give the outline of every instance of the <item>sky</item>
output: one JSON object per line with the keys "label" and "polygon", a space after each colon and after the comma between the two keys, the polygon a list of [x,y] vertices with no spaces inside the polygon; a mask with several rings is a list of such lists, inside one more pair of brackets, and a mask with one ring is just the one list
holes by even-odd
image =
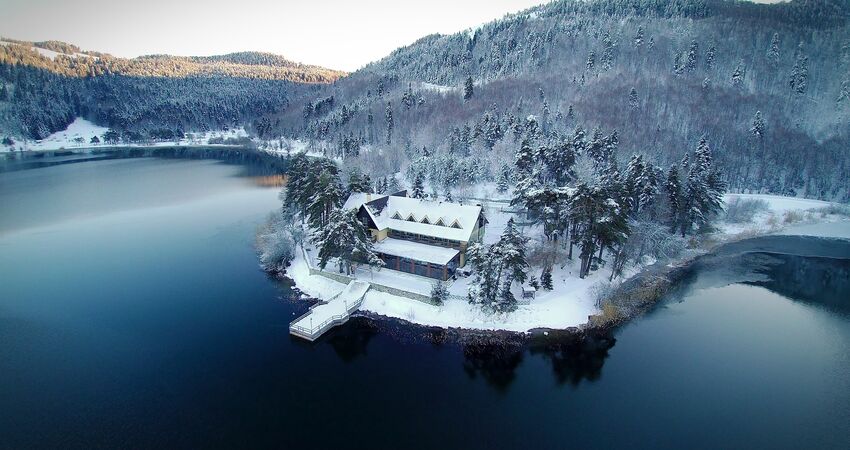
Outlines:
{"label": "sky", "polygon": [[[31,41],[58,40],[76,44],[84,50],[101,51],[125,58],[148,54],[163,54],[203,56],[241,51],[263,51],[279,54],[295,61],[348,71],[352,71],[424,36],[434,33],[454,33],[545,2],[541,0],[304,0],[131,0],[0,0],[3,19],[0,25],[0,36]],[[758,0],[764,3],[780,0]]]}

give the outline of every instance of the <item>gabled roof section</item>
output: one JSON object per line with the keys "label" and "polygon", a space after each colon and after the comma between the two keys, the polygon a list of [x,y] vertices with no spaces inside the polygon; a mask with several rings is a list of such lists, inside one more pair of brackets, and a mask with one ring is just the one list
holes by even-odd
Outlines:
{"label": "gabled roof section", "polygon": [[[388,202],[381,212],[372,211],[378,227],[439,238],[462,242],[468,242],[482,212],[481,206],[475,205],[462,205],[457,203],[423,200],[405,197],[389,196],[384,201]],[[394,217],[396,212],[404,219],[400,220]],[[420,219],[416,221],[407,220],[412,216]]]}
{"label": "gabled roof section", "polygon": [[346,201],[343,206],[344,209],[359,209],[360,206],[366,203],[386,197],[386,195],[360,192],[352,192]]}
{"label": "gabled roof section", "polygon": [[389,229],[439,238],[462,242],[468,242],[482,212],[481,206],[475,205],[464,205],[457,203],[415,199],[403,196],[362,193],[352,193],[344,204],[344,208],[356,208],[363,207],[378,229]]}

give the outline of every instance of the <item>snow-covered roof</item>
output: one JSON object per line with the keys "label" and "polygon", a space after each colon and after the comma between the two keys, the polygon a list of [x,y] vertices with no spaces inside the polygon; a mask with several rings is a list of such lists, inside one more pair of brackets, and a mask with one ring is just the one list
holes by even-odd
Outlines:
{"label": "snow-covered roof", "polygon": [[[468,242],[482,210],[481,206],[475,205],[464,205],[456,203],[416,199],[402,196],[358,193],[352,193],[345,203],[344,208],[357,208],[364,203],[367,211],[379,229],[388,229],[463,242]],[[385,197],[387,201],[376,201]],[[371,195],[371,200],[366,200],[368,195]]]}
{"label": "snow-covered roof", "polygon": [[344,204],[342,209],[358,209],[361,205],[370,201],[386,197],[386,195],[382,194],[375,194],[359,192],[352,192]]}
{"label": "snow-covered roof", "polygon": [[433,201],[402,197],[390,196],[385,207],[378,211],[374,210],[368,205],[376,224],[381,229],[388,228],[394,230],[464,242],[469,240],[476,223],[481,212],[481,206],[463,205],[456,203]]}
{"label": "snow-covered roof", "polygon": [[441,265],[445,265],[458,255],[459,251],[455,249],[419,243],[405,240],[391,238],[387,238],[374,244],[374,250],[379,253],[412,259],[423,262]]}

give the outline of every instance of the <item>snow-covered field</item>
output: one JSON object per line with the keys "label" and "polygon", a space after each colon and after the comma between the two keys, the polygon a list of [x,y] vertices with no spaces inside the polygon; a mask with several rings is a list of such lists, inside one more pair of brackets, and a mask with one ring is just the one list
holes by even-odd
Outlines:
{"label": "snow-covered field", "polygon": [[[103,142],[103,134],[110,129],[97,125],[85,119],[78,117],[64,130],[52,134],[41,140],[16,141],[14,147],[0,146],[0,152],[7,152],[12,150],[43,151],[82,148],[140,147],[156,147],[180,145],[224,145],[222,144],[210,144],[211,140],[215,138],[227,139],[248,137],[247,131],[241,127],[228,130],[221,130],[201,132],[188,132],[184,138],[178,140],[146,143],[124,143],[108,144]],[[92,143],[91,139],[96,136],[100,143]]]}
{"label": "snow-covered field", "polygon": [[[410,299],[372,290],[368,292],[360,309],[380,315],[406,320],[421,325],[470,329],[501,330],[524,332],[536,328],[564,329],[588,323],[588,316],[598,313],[594,292],[597,286],[605,284],[610,274],[606,269],[597,270],[584,279],[578,278],[577,260],[562,267],[557,264],[553,269],[554,291],[538,291],[536,298],[520,305],[515,312],[493,315],[484,313],[478,306],[469,304],[463,297],[469,280],[461,277],[447,287],[453,296],[440,307]],[[735,198],[765,200],[769,210],[757,214],[749,224],[718,224],[718,238],[722,241],[735,239],[740,236],[776,233],[850,238],[850,220],[846,217],[823,213],[821,209],[831,204],[822,201],[758,194],[729,194],[724,199],[727,203]],[[294,280],[298,288],[311,297],[328,298],[342,291],[345,285],[317,275],[310,275],[306,261],[299,255],[287,271],[288,276]],[[369,276],[375,281],[426,294],[427,285],[431,280],[384,269]],[[484,242],[496,241],[508,218],[516,215],[502,211],[504,204],[496,202],[484,202],[489,222]],[[626,278],[639,272],[640,268],[627,269]],[[539,231],[528,227],[524,232],[533,237]],[[534,268],[531,273],[539,278],[539,268]]]}
{"label": "snow-covered field", "polygon": [[835,229],[841,229],[842,217],[822,213],[822,209],[831,206],[830,202],[809,199],[763,194],[725,194],[724,201],[727,205],[736,199],[745,200],[759,200],[767,203],[767,210],[759,212],[754,216],[752,221],[745,223],[727,223],[720,220],[717,225],[721,236],[725,235],[728,238],[775,233],[794,234],[793,230],[799,229],[799,225],[829,222],[837,222]]}

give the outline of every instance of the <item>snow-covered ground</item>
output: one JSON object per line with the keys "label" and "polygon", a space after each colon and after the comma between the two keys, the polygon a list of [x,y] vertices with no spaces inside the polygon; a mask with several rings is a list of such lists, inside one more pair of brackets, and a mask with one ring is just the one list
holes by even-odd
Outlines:
{"label": "snow-covered ground", "polygon": [[[224,145],[222,144],[210,144],[211,140],[215,138],[227,139],[249,137],[244,128],[240,127],[227,130],[221,130],[201,132],[188,132],[184,138],[178,140],[146,143],[124,143],[108,144],[103,142],[103,134],[110,129],[97,125],[85,119],[78,117],[64,130],[52,134],[41,140],[16,141],[14,147],[0,146],[0,152],[7,152],[12,150],[43,151],[82,148],[140,147],[149,147],[183,145]],[[99,143],[92,144],[91,140],[95,136],[99,138]]]}
{"label": "snow-covered ground", "polygon": [[723,203],[727,204],[738,199],[743,200],[759,200],[767,203],[767,210],[758,212],[749,223],[726,223],[721,220],[717,225],[720,235],[730,239],[737,237],[774,233],[793,234],[802,234],[793,230],[800,230],[799,225],[832,222],[838,223],[830,229],[838,229],[848,225],[845,217],[827,214],[821,211],[830,206],[830,202],[809,199],[763,194],[725,194]]}
{"label": "snow-covered ground", "polygon": [[[566,262],[563,266],[556,264],[553,270],[554,289],[550,291],[540,290],[535,298],[519,305],[515,312],[494,315],[484,313],[478,306],[469,304],[464,297],[469,279],[462,277],[448,285],[448,289],[452,297],[439,307],[415,300],[372,290],[367,293],[361,309],[380,315],[406,320],[421,325],[470,329],[501,330],[524,332],[536,328],[548,328],[561,329],[586,324],[589,316],[599,313],[595,299],[596,288],[607,283],[610,272],[604,268],[593,272],[584,279],[578,278],[578,261]],[[757,214],[749,224],[718,224],[720,241],[731,240],[743,236],[774,233],[838,237],[850,238],[850,220],[845,216],[823,213],[822,208],[828,207],[831,203],[821,201],[759,194],[729,194],[724,199],[727,203],[735,198],[765,200],[769,210]],[[343,290],[345,285],[317,275],[310,275],[307,263],[299,254],[287,272],[303,292],[312,297],[329,298]],[[359,278],[427,295],[432,280],[390,270],[370,271],[362,269],[356,274]],[[500,202],[482,202],[489,222],[485,234],[485,243],[497,241],[509,217],[521,222],[522,216],[510,212],[511,208]],[[534,237],[540,233],[535,227],[526,227],[525,234]],[[640,272],[639,266],[626,270],[626,278]],[[533,268],[531,273],[539,278],[541,268]]]}
{"label": "snow-covered ground", "polygon": [[449,86],[436,84],[432,83],[423,82],[419,84],[419,88],[424,90],[438,93],[443,94],[448,94],[460,91],[460,88],[457,86]]}

